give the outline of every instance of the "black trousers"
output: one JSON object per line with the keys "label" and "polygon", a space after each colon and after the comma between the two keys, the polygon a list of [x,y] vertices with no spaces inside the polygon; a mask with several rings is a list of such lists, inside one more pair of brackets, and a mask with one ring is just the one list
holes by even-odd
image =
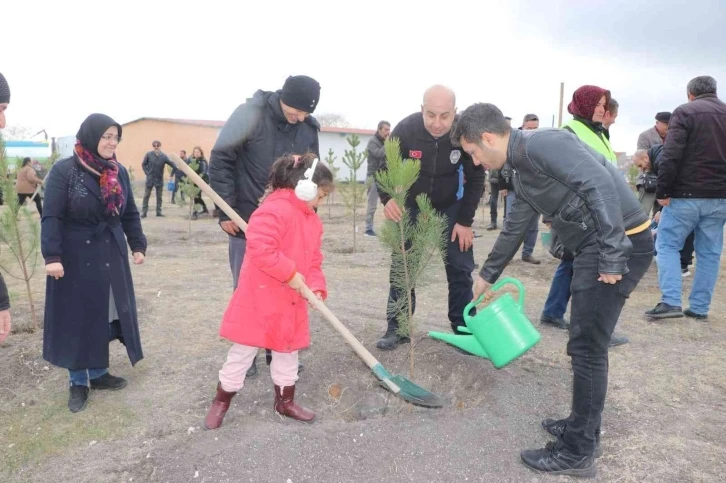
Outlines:
{"label": "black trousers", "polygon": [[600,432],[601,420],[608,384],[608,347],[615,326],[626,301],[650,266],[654,250],[652,235],[649,229],[629,237],[634,249],[628,261],[629,272],[617,284],[608,284],[598,281],[599,274],[598,265],[599,259],[598,246],[594,245],[584,249],[575,257],[573,267],[571,316],[567,352],[571,358],[574,377],[571,415],[566,419],[566,428],[562,441],[567,450],[577,455],[590,455],[594,452],[596,436]]}
{"label": "black trousers", "polygon": [[149,199],[151,195],[152,189],[156,188],[156,213],[159,214],[162,212],[162,199],[163,185],[146,185],[143,200],[142,209],[142,213],[145,214],[148,212],[149,204]]}
{"label": "black trousers", "polygon": [[[37,210],[40,216],[42,216],[42,204],[41,199],[39,195],[37,195],[34,199],[35,204],[37,208]],[[26,199],[32,197],[32,194],[18,194],[18,203],[22,206],[25,202]]]}
{"label": "black trousers", "polygon": [[490,211],[491,223],[496,224],[498,217],[498,210],[499,188],[499,183],[490,183],[491,192],[490,197]]}

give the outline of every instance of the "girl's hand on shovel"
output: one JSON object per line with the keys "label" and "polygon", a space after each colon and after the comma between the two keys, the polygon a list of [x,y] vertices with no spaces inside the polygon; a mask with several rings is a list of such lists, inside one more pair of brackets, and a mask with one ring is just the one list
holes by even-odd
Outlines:
{"label": "girl's hand on shovel", "polygon": [[292,279],[288,282],[288,284],[292,289],[301,294],[302,289],[304,286],[304,277],[298,272],[296,272]]}

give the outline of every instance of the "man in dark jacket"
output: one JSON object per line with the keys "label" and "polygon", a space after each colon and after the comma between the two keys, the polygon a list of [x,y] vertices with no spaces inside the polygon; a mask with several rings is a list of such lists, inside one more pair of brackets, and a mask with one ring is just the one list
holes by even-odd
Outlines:
{"label": "man in dark jacket", "polygon": [[[209,168],[210,186],[247,222],[257,207],[269,180],[270,169],[275,160],[286,154],[303,154],[311,152],[319,156],[319,124],[311,114],[317,106],[320,94],[320,84],[308,76],[299,75],[288,77],[282,89],[274,92],[259,90],[243,104],[237,107],[223,127],[211,152]],[[219,225],[229,236],[229,256],[234,288],[236,289],[246,247],[245,233],[223,212],[219,211]],[[257,374],[256,363],[248,371],[249,377]]]}
{"label": "man in dark jacket", "polygon": [[374,217],[379,198],[375,178],[375,174],[385,161],[384,141],[389,137],[391,127],[389,122],[385,121],[380,121],[375,135],[369,141],[367,147],[367,182],[369,183],[366,219],[366,227],[365,236],[373,237],[377,236],[373,229],[373,225]]}
{"label": "man in dark jacket", "polygon": [[[414,221],[418,213],[415,198],[418,194],[425,193],[436,209],[447,217],[449,223],[446,237],[448,242],[445,264],[449,293],[448,297],[449,317],[452,329],[457,334],[459,326],[465,326],[463,315],[465,307],[471,300],[472,272],[474,268],[472,243],[473,237],[472,224],[477,207],[483,193],[486,171],[480,166],[475,166],[467,154],[452,146],[449,133],[456,114],[455,93],[444,86],[433,86],[425,92],[421,110],[403,119],[395,128],[391,136],[399,140],[402,157],[417,159],[422,163],[418,179],[409,191],[406,206]],[[398,334],[397,305],[400,298],[404,296],[391,284],[388,301],[386,334],[376,343],[380,350],[394,350],[398,344],[411,341]],[[379,194],[384,207],[384,214],[388,220],[401,221],[402,210],[389,195],[379,189]],[[463,164],[466,181],[463,186],[463,198],[457,201],[459,186],[459,168]],[[415,293],[413,293],[413,308],[415,310]]]}
{"label": "man in dark jacket", "polygon": [[[3,343],[10,333],[11,327],[10,300],[6,284],[0,273],[0,344]],[[0,72],[0,129],[4,129],[6,124],[5,117],[5,113],[10,101],[10,91],[9,86],[4,76]]]}
{"label": "man in dark jacket", "polygon": [[544,472],[581,476],[594,476],[596,472],[595,458],[599,453],[600,424],[607,388],[608,364],[608,344],[624,303],[648,269],[653,256],[653,243],[648,219],[628,185],[613,165],[598,153],[567,131],[547,128],[534,131],[513,130],[505,121],[500,110],[492,104],[476,104],[466,109],[452,131],[452,139],[471,155],[475,163],[498,169],[506,165],[510,168],[518,200],[484,265],[475,284],[474,297],[492,298],[488,288],[497,280],[524,238],[531,219],[541,214],[552,220],[552,225],[566,248],[576,255],[573,267],[571,325],[567,350],[572,359],[574,376],[571,414],[565,420],[543,420],[543,427],[557,438],[557,442],[542,449],[522,451],[521,456],[525,465]]}
{"label": "man in dark jacket", "polygon": [[[657,248],[658,273],[662,300],[655,308],[646,312],[647,317],[660,319],[686,316],[698,319],[706,319],[709,310],[714,288],[719,276],[724,226],[726,222],[726,104],[718,99],[716,80],[709,76],[700,76],[691,80],[687,87],[688,103],[679,106],[672,114],[662,153],[659,160],[656,199],[664,207],[658,227]],[[689,299],[690,308],[682,312],[681,305],[682,278],[679,273],[679,253],[687,237],[695,229],[695,250],[698,263]]]}
{"label": "man in dark jacket", "polygon": [[143,200],[141,217],[143,218],[147,216],[151,192],[155,187],[156,193],[156,216],[159,217],[165,216],[162,213],[162,198],[164,175],[164,168],[167,165],[174,169],[174,165],[169,159],[165,153],[161,152],[161,143],[155,140],[152,144],[153,150],[146,153],[142,165],[142,169],[146,176],[146,185]]}

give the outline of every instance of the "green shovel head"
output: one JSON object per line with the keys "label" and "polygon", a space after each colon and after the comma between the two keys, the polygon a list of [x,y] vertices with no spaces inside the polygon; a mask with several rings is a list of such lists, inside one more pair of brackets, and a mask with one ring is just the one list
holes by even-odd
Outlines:
{"label": "green shovel head", "polygon": [[[443,407],[447,402],[445,399],[421,387],[400,375],[391,375],[380,363],[372,368],[374,373],[381,381],[388,380],[399,386],[400,390],[396,395],[413,404],[424,407],[437,408]],[[381,384],[385,387],[388,388],[385,384]]]}

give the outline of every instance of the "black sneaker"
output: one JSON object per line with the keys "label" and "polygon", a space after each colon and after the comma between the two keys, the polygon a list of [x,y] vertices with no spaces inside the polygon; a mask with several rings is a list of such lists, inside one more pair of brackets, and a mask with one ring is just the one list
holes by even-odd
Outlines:
{"label": "black sneaker", "polygon": [[[550,434],[559,439],[563,437],[566,426],[565,420],[556,420],[551,418],[547,418],[541,422],[542,427]],[[600,442],[600,435],[596,433],[596,445],[593,454],[594,458],[599,458],[604,454]],[[553,444],[557,444],[551,441],[548,445]]]}
{"label": "black sneaker", "polygon": [[125,378],[113,376],[109,373],[107,373],[99,377],[91,380],[90,379],[91,389],[98,390],[118,390],[122,389],[127,386],[127,382]]}
{"label": "black sneaker", "polygon": [[141,218],[146,218],[147,216],[147,212],[146,214],[145,212],[141,214]]}
{"label": "black sneaker", "polygon": [[683,313],[680,306],[671,306],[665,303],[661,303],[657,304],[654,309],[649,310],[645,312],[645,316],[649,318],[655,319],[678,318],[683,317]]}
{"label": "black sneaker", "polygon": [[564,330],[568,330],[570,326],[569,322],[563,318],[558,318],[542,314],[540,318],[540,323],[544,325],[548,325],[556,328]]}
{"label": "black sneaker", "polygon": [[691,275],[691,273],[688,268],[689,267],[684,267],[686,268],[681,268],[682,274],[681,274],[683,278],[687,277]]}
{"label": "black sneaker", "polygon": [[682,313],[687,317],[702,320],[707,319],[707,314],[698,314],[694,312],[689,309],[687,309]]}
{"label": "black sneaker", "polygon": [[609,346],[611,348],[615,347],[629,343],[629,338],[626,336],[621,335],[613,334],[610,341]]}
{"label": "black sneaker", "polygon": [[536,265],[538,265],[542,262],[531,255],[527,255],[522,257],[522,261],[528,263]]}
{"label": "black sneaker", "polygon": [[81,411],[86,408],[88,398],[89,388],[84,385],[71,385],[69,390],[70,394],[69,393],[68,408],[72,413],[76,413]]}
{"label": "black sneaker", "polygon": [[565,475],[592,478],[596,476],[597,470],[594,456],[582,456],[574,455],[564,449],[558,449],[556,444],[551,444],[541,449],[537,449],[525,450],[521,452],[521,458],[524,464],[533,469],[542,472],[559,475]]}
{"label": "black sneaker", "polygon": [[387,331],[385,335],[376,343],[376,348],[383,350],[394,350],[397,346],[401,344],[410,342],[410,338],[401,336],[395,331]]}
{"label": "black sneaker", "polygon": [[366,230],[364,234],[364,236],[369,237],[377,237],[377,234],[372,230]]}
{"label": "black sneaker", "polygon": [[165,217],[165,215],[164,215],[160,212],[159,212],[155,215],[158,217]]}

